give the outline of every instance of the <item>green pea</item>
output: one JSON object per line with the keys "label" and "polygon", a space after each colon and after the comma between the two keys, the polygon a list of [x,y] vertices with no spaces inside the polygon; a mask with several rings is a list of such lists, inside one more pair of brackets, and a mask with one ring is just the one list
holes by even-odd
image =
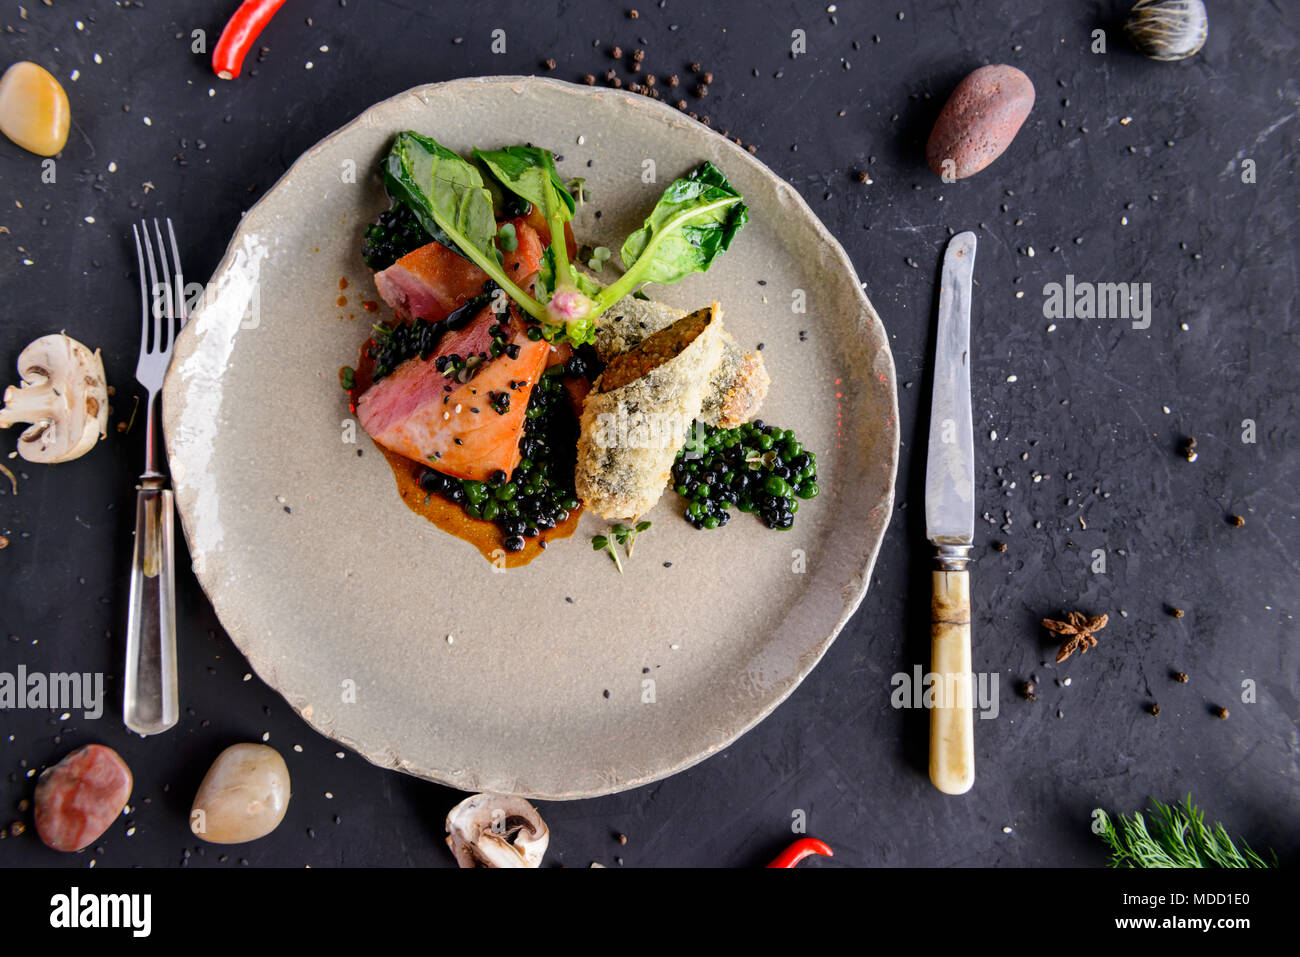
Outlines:
{"label": "green pea", "polygon": [[774,441],[772,436],[764,434],[758,438],[758,445],[761,450],[765,451],[769,450],[773,447]]}
{"label": "green pea", "polygon": [[808,499],[816,497],[819,493],[819,487],[815,481],[809,481],[803,483],[796,494],[799,498]]}
{"label": "green pea", "polygon": [[481,510],[475,505],[471,504],[466,504],[463,509],[466,514],[473,518],[477,519],[482,518]]}
{"label": "green pea", "polygon": [[703,509],[702,505],[698,501],[694,501],[687,507],[687,513],[692,517],[698,517],[701,513]]}
{"label": "green pea", "polygon": [[685,484],[678,484],[675,489],[677,493],[682,496],[689,496],[689,487]]}
{"label": "green pea", "polygon": [[791,494],[791,488],[788,482],[777,475],[773,474],[767,477],[764,484],[764,490],[770,495],[781,498],[789,497]]}
{"label": "green pea", "polygon": [[802,452],[803,448],[802,444],[792,439],[786,441],[783,448],[784,458],[791,459],[796,457]]}
{"label": "green pea", "polygon": [[713,515],[711,515],[704,519],[703,525],[707,529],[714,529],[718,527],[719,521],[717,517]]}
{"label": "green pea", "polygon": [[500,507],[497,501],[493,499],[488,499],[483,505],[481,509],[482,518],[486,520],[493,520],[498,517]]}
{"label": "green pea", "polygon": [[474,505],[481,505],[487,496],[487,490],[485,485],[481,482],[464,480],[462,483],[462,487],[469,502]]}
{"label": "green pea", "polygon": [[533,470],[534,464],[530,458],[522,458],[515,472],[520,475],[525,474]]}
{"label": "green pea", "polygon": [[516,483],[512,481],[504,484],[498,488],[493,493],[498,501],[508,501],[514,498],[518,490]]}

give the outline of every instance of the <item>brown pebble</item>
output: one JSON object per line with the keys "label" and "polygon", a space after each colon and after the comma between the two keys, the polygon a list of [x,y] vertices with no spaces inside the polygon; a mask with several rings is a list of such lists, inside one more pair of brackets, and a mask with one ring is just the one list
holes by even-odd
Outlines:
{"label": "brown pebble", "polygon": [[669,76],[668,81],[669,86],[674,88],[678,86],[680,81],[677,74],[673,74]]}
{"label": "brown pebble", "polygon": [[706,84],[710,84],[714,82],[714,77],[713,73],[709,72],[704,72],[701,77],[702,82]]}
{"label": "brown pebble", "polygon": [[1033,681],[1027,681],[1020,682],[1018,690],[1022,697],[1029,701],[1036,701],[1036,687]]}
{"label": "brown pebble", "polygon": [[940,113],[927,143],[926,154],[928,165],[938,175],[950,174],[953,178],[962,179],[978,173],[999,157],[1010,145],[1033,107],[1035,95],[1032,81],[1022,71],[1007,65],[989,65],[975,70],[958,84]]}
{"label": "brown pebble", "polygon": [[588,73],[584,75],[583,79],[583,83],[587,85],[594,85],[596,79],[593,74]]}
{"label": "brown pebble", "polygon": [[611,85],[615,88],[621,88],[623,85],[621,78],[615,77],[610,81]]}
{"label": "brown pebble", "polygon": [[1166,610],[1170,616],[1176,619],[1180,619],[1184,617],[1185,613],[1183,609],[1175,607],[1171,607]]}
{"label": "brown pebble", "polygon": [[701,72],[702,68],[700,62],[692,62],[689,66],[691,72],[697,73]]}
{"label": "brown pebble", "polygon": [[701,117],[701,121],[704,125],[709,126],[711,125],[711,119],[709,115],[706,114]]}
{"label": "brown pebble", "polygon": [[543,63],[544,68],[547,70],[552,70],[556,69],[557,61],[553,58],[547,58]]}
{"label": "brown pebble", "polygon": [[676,108],[680,110],[686,110],[688,105],[686,100],[678,100],[675,104]]}
{"label": "brown pebble", "polygon": [[627,14],[628,18],[634,20],[639,18],[639,11],[635,8],[629,10]]}
{"label": "brown pebble", "polygon": [[1174,680],[1180,683],[1186,684],[1190,677],[1184,672],[1175,672],[1173,676]]}
{"label": "brown pebble", "polygon": [[1212,713],[1221,720],[1227,720],[1231,714],[1227,708],[1221,706],[1217,706],[1212,709]]}
{"label": "brown pebble", "polygon": [[657,82],[657,76],[653,74],[647,74],[644,79],[644,83],[648,86],[655,86]]}
{"label": "brown pebble", "polygon": [[695,97],[700,98],[706,97],[708,94],[708,85],[701,83],[695,86],[692,92]]}
{"label": "brown pebble", "polygon": [[1228,521],[1235,527],[1242,527],[1246,523],[1243,516],[1234,514],[1228,517]]}
{"label": "brown pebble", "polygon": [[621,845],[626,845],[628,842],[628,838],[626,834],[620,833],[617,836],[618,843]]}
{"label": "brown pebble", "polygon": [[637,49],[633,51],[632,58],[635,63],[641,63],[645,57],[645,53],[644,49]]}
{"label": "brown pebble", "polygon": [[616,45],[612,48],[611,53],[612,58],[617,59],[622,59],[623,55],[623,51],[621,47]]}

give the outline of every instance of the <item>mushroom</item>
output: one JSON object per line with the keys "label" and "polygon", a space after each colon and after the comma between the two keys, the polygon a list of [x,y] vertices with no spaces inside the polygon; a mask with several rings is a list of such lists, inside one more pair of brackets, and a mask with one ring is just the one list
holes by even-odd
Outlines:
{"label": "mushroom", "polygon": [[524,799],[507,795],[486,793],[471,796],[454,807],[446,818],[447,843],[461,868],[489,867],[538,868],[548,846],[549,834],[546,825],[534,807]]}
{"label": "mushroom", "polygon": [[61,333],[44,336],[30,343],[19,355],[17,366],[22,382],[20,387],[9,386],[5,391],[0,416],[0,428],[7,428],[19,423],[32,423],[19,437],[18,452],[26,460],[37,463],[54,463],[72,460],[86,453],[106,432],[108,413],[108,397],[104,370],[99,351],[91,352],[85,345]]}

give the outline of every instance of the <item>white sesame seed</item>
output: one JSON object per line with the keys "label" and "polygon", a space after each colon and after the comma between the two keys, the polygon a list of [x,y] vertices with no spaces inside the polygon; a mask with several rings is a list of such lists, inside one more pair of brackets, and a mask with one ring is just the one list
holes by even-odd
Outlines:
{"label": "white sesame seed", "polygon": [[111,173],[117,171],[117,165],[115,161],[111,161],[107,166],[107,171]]}
{"label": "white sesame seed", "polygon": [[1126,226],[1128,225],[1128,220],[1127,216],[1123,216],[1122,218],[1121,216],[1121,225]]}
{"label": "white sesame seed", "polygon": [[84,25],[82,21],[78,20],[75,22],[75,26],[78,31],[84,31]]}
{"label": "white sesame seed", "polygon": [[1011,834],[1013,831],[1012,827],[1008,826],[1003,826],[1002,830],[1004,834]]}
{"label": "white sesame seed", "polygon": [[331,792],[327,791],[323,793],[325,797],[332,800],[334,796]]}
{"label": "white sesame seed", "polygon": [[997,434],[996,430],[990,430],[989,437],[991,441],[997,441]]}
{"label": "white sesame seed", "polygon": [[70,712],[65,712],[60,715],[59,720],[61,721],[65,721],[69,720],[70,716]]}
{"label": "white sesame seed", "polygon": [[1025,291],[1021,290],[1016,292],[1015,296],[1018,300],[1019,299],[1024,297],[1024,292]]}
{"label": "white sesame seed", "polygon": [[1017,375],[1010,375],[1005,379],[1009,383],[1013,383],[1017,382]]}
{"label": "white sesame seed", "polygon": [[83,221],[89,224],[94,224],[96,219],[92,216],[86,216]]}
{"label": "white sesame seed", "polygon": [[146,126],[150,126],[153,124],[149,116],[142,117],[142,121]]}
{"label": "white sesame seed", "polygon": [[208,96],[210,97],[214,97],[215,95],[215,89],[213,88],[209,88],[208,92]]}
{"label": "white sesame seed", "polygon": [[1034,258],[1035,254],[1035,250],[1031,245],[1027,249],[1027,254],[1029,258]]}
{"label": "white sesame seed", "polygon": [[585,144],[585,135],[579,135],[576,142],[580,146]]}
{"label": "white sesame seed", "polygon": [[444,411],[444,420],[449,420],[450,416],[450,412],[446,411]]}
{"label": "white sesame seed", "polygon": [[1162,406],[1163,411],[1165,415],[1171,414],[1171,408],[1166,405]]}
{"label": "white sesame seed", "polygon": [[307,61],[305,64],[305,69],[309,70],[313,69],[314,65],[312,61]]}
{"label": "white sesame seed", "polygon": [[97,64],[102,64],[102,56],[97,52],[93,54],[93,61]]}
{"label": "white sesame seed", "polygon": [[302,753],[303,749],[301,745],[297,744],[293,745],[293,750],[298,753]]}
{"label": "white sesame seed", "polygon": [[1189,325],[1186,323],[1180,323],[1180,327],[1182,331],[1189,331]]}
{"label": "white sesame seed", "polygon": [[78,69],[74,69],[70,75],[70,79],[75,82],[79,79],[80,73]]}
{"label": "white sesame seed", "polygon": [[458,403],[454,408],[454,412],[458,414],[462,411],[462,404]]}
{"label": "white sesame seed", "polygon": [[262,736],[262,741],[264,742],[268,741],[270,736],[269,732],[265,732]]}
{"label": "white sesame seed", "polygon": [[1057,328],[1056,324],[1053,323],[1048,326],[1046,331],[1050,333],[1050,332],[1054,332]]}
{"label": "white sesame seed", "polygon": [[318,48],[320,52],[325,53],[329,52],[329,48],[328,45],[322,45]]}
{"label": "white sesame seed", "polygon": [[246,673],[243,677],[244,682],[245,681],[249,681],[252,677],[251,673]]}
{"label": "white sesame seed", "polygon": [[445,639],[447,644],[450,645],[454,643],[454,636],[451,634],[447,634]]}
{"label": "white sesame seed", "polygon": [[336,751],[336,756],[338,759],[342,759],[345,757],[345,753],[341,751],[337,752]]}
{"label": "white sesame seed", "polygon": [[1068,677],[1063,680],[1062,684],[1067,687],[1071,685],[1072,679]]}

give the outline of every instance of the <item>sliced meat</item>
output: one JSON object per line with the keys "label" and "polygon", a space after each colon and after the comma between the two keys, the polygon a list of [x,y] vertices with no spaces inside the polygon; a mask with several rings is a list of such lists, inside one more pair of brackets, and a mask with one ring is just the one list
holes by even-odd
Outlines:
{"label": "sliced meat", "polygon": [[[482,292],[489,277],[474,264],[441,244],[434,241],[404,256],[388,268],[375,274],[375,282],[380,295],[397,314],[407,319],[421,318],[431,321],[440,320]],[[510,221],[515,225],[518,248],[504,255],[503,268],[508,276],[519,285],[539,269],[543,247],[537,232],[521,218]]]}
{"label": "sliced meat", "polygon": [[[357,402],[357,414],[363,428],[383,447],[454,477],[483,481],[499,469],[511,474],[522,456],[518,444],[526,421],[525,414],[532,388],[545,367],[550,346],[544,341],[529,341],[524,324],[512,307],[509,322],[509,343],[520,347],[514,359],[508,353],[486,360],[470,381],[462,383],[436,370],[437,357],[408,360],[361,395]],[[489,307],[461,332],[467,336],[482,335],[498,319]],[[445,344],[440,344],[439,354],[448,354]]]}

